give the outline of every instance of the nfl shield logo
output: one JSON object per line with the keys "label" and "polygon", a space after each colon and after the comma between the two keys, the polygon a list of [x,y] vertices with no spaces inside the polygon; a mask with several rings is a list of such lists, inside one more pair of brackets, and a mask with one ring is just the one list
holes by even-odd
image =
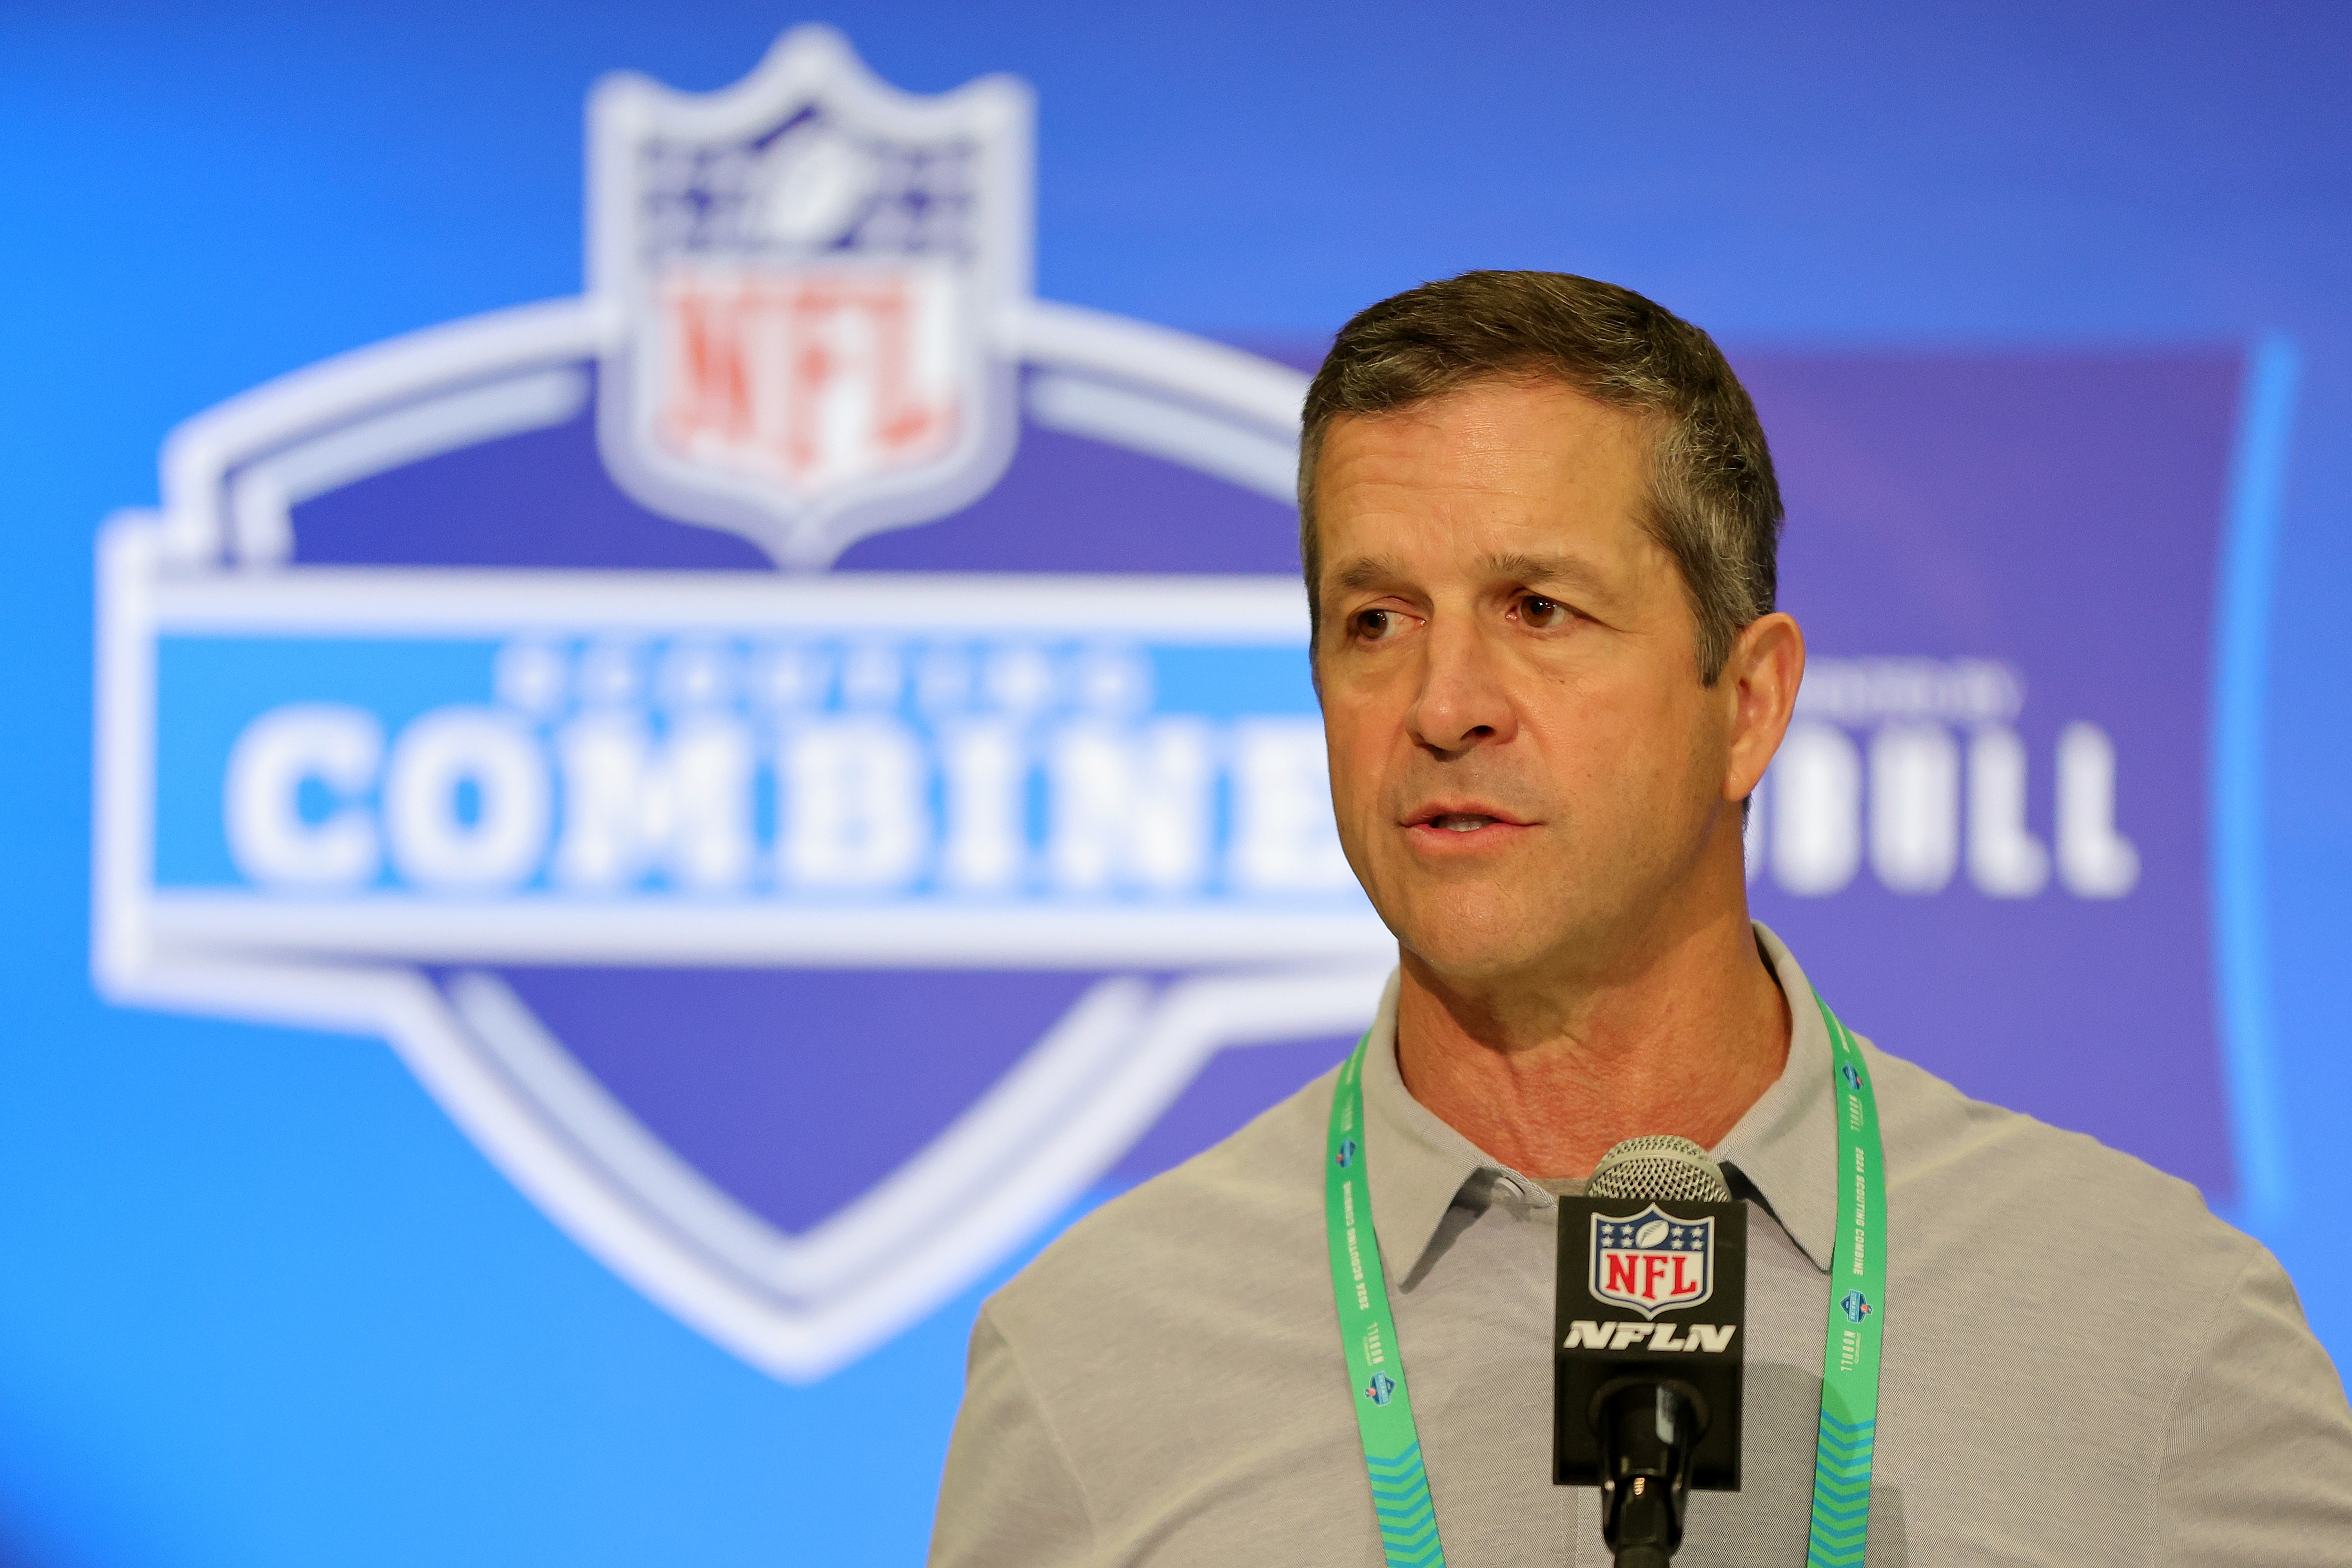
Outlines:
{"label": "nfl shield logo", "polygon": [[1595,1214],[1592,1217],[1591,1293],[1594,1298],[1654,1318],[1660,1311],[1697,1306],[1711,1298],[1715,1223],[1713,1217],[1694,1221],[1668,1216],[1654,1204],[1637,1215],[1621,1217]]}
{"label": "nfl shield logo", "polygon": [[1008,314],[1028,293],[1030,97],[1017,81],[988,78],[934,99],[906,96],[870,77],[837,33],[811,26],[788,35],[749,79],[718,95],[684,95],[633,74],[608,79],[593,101],[592,284],[617,310],[599,427],[605,463],[626,489],[658,511],[747,535],[782,566],[823,566],[864,535],[947,513],[992,486],[1015,444]]}
{"label": "nfl shield logo", "polygon": [[742,84],[700,97],[621,77],[593,101],[591,292],[437,326],[304,369],[187,420],[166,444],[163,508],[117,517],[100,545],[94,971],[110,998],[381,1037],[498,1165],[583,1245],[691,1325],[782,1378],[823,1378],[934,1311],[1107,1181],[1220,1053],[1243,1046],[1351,1040],[1370,1014],[1395,947],[1349,874],[1333,827],[1291,545],[1301,373],[1216,342],[1029,297],[1027,90],[1000,79],[920,99],[877,83],[830,29],[793,32]]}

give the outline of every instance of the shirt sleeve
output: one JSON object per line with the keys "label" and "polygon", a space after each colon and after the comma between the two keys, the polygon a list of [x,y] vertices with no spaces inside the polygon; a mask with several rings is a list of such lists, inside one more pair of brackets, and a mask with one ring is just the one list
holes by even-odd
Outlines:
{"label": "shirt sleeve", "polygon": [[2268,1568],[2335,1568],[2352,1561],[2352,1417],[2336,1368],[2308,1329],[2289,1278],[2270,1253],[2258,1247],[2223,1300],[2173,1401],[2158,1478],[2155,1562],[2169,1568],[2210,1568],[2261,1563]]}
{"label": "shirt sleeve", "polygon": [[983,1307],[973,1331],[968,1359],[966,1391],[947,1458],[929,1559],[930,1568],[1070,1568],[1091,1562],[1093,1531],[1082,1490],[1009,1342]]}

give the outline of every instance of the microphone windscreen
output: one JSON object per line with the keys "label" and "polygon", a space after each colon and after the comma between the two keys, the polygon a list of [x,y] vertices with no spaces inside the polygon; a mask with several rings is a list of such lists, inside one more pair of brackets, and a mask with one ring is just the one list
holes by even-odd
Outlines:
{"label": "microphone windscreen", "polygon": [[1599,1161],[1584,1190],[1587,1197],[1669,1202],[1727,1203],[1732,1196],[1720,1167],[1694,1142],[1677,1135],[1648,1135],[1623,1140],[1611,1148]]}

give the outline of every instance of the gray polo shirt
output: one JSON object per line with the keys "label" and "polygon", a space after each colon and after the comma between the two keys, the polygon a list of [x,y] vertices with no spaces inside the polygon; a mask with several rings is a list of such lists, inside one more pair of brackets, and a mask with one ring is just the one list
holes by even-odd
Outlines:
{"label": "gray polo shirt", "polygon": [[[2305,1327],[2290,1282],[2267,1251],[2209,1215],[2194,1189],[2089,1140],[1987,1105],[1868,1044],[1888,1159],[1889,1282],[1868,1560],[1872,1564],[2352,1564],[2352,1420],[2336,1369]],[[1225,1142],[1088,1215],[985,1304],[972,1337],[966,1398],[948,1459],[931,1556],[936,1568],[1056,1568],[1065,1564],[1370,1564],[1381,1560],[1330,1294],[1320,1165],[1333,1078],[1326,1074]],[[1393,980],[1372,1032],[1364,1084],[1371,1202],[1448,1564],[1607,1564],[1594,1492],[1549,1481],[1555,1205],[1540,1184],[1493,1161],[1411,1097],[1397,1076]],[[1715,1151],[1751,1206],[1743,1490],[1693,1494],[1679,1568],[1801,1564],[1805,1556],[1834,1206],[1830,1045],[1805,978],[1782,944],[1758,927],[1795,1022],[1787,1070]]]}

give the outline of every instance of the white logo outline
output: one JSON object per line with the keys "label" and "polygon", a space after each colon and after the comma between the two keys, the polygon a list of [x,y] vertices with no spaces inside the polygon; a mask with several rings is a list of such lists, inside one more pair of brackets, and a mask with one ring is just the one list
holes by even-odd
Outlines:
{"label": "white logo outline", "polygon": [[[621,486],[657,512],[745,535],[786,568],[822,568],[862,536],[948,514],[987,491],[1005,469],[1017,438],[1016,361],[1005,331],[1030,292],[1032,100],[1027,87],[1011,77],[988,77],[934,98],[903,93],[872,76],[835,29],[814,24],[789,31],[746,79],[711,94],[679,93],[636,73],[615,73],[600,82],[591,99],[590,289],[630,325],[604,344],[598,436],[608,468]],[[704,142],[761,133],[798,111],[827,111],[856,129],[956,140],[972,151],[973,258],[950,284],[961,303],[950,310],[961,421],[946,452],[909,470],[880,472],[806,495],[670,450],[656,435],[670,358],[658,341],[658,284],[644,266],[646,149],[664,137]]]}
{"label": "white logo outline", "polygon": [[[492,973],[469,969],[445,990],[388,952],[293,952],[278,941],[171,923],[154,895],[156,641],[165,627],[284,624],[290,615],[368,615],[370,578],[425,577],[445,589],[493,591],[613,574],[462,569],[341,569],[292,565],[291,507],[309,497],[430,456],[572,418],[587,395],[587,367],[606,362],[626,324],[612,298],[593,295],[515,308],[412,333],[299,370],[186,420],[164,444],[162,510],[117,514],[100,534],[92,972],[109,1001],[384,1037],[491,1160],[582,1244],[681,1318],[753,1363],[792,1382],[819,1379],[893,1337],[976,1280],[1096,1183],[1220,1047],[1354,1031],[1371,1014],[1392,950],[1373,921],[1311,950],[1165,983],[1116,974],[1095,984],[993,1089],[910,1163],[809,1234],[784,1238],[691,1172],[588,1078]],[[1045,426],[1185,464],[1270,497],[1289,500],[1304,377],[1283,366],[1176,331],[1064,305],[1024,300],[1001,320],[1007,362],[1026,368],[1028,416]]]}

